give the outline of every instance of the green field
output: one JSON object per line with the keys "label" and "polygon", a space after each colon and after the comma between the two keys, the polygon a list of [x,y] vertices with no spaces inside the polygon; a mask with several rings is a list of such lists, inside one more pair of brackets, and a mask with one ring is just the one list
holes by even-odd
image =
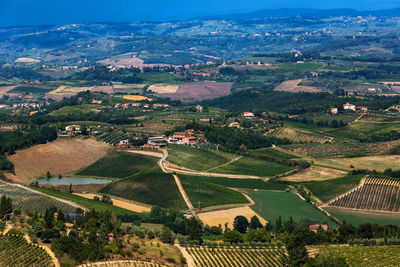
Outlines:
{"label": "green field", "polygon": [[154,170],[158,169],[157,163],[155,158],[153,157],[125,152],[112,152],[105,157],[101,159],[89,166],[85,168],[77,173],[78,175],[91,176],[103,177],[120,178],[124,178],[129,176],[143,171]]}
{"label": "green field", "polygon": [[349,266],[370,266],[379,267],[399,266],[400,247],[378,247],[374,246],[370,247],[366,246],[351,246],[331,245],[328,246],[313,246],[313,248],[318,248],[320,253],[323,255],[332,255],[336,256],[340,255],[346,258]]}
{"label": "green field", "polygon": [[39,188],[33,188],[36,190],[44,193],[48,195],[63,199],[74,202],[88,209],[94,209],[100,211],[110,210],[116,215],[126,215],[124,214],[133,215],[137,215],[139,214],[122,208],[121,208],[108,204],[106,204],[102,202],[93,200],[75,195],[68,193],[57,191],[51,189]]}
{"label": "green field", "polygon": [[249,203],[245,196],[244,196],[239,192],[232,190],[222,186],[207,182],[200,177],[194,176],[178,175],[186,192],[193,205],[197,208],[203,208],[211,206],[230,204],[245,203]]}
{"label": "green field", "polygon": [[310,189],[313,194],[325,202],[330,200],[337,196],[346,192],[357,186],[364,175],[350,175],[352,176],[347,176],[339,178],[322,181],[316,181],[305,183],[306,187]]}
{"label": "green field", "polygon": [[[292,193],[288,192],[260,191],[249,191],[250,197],[255,201],[256,205],[252,207],[256,212],[260,214],[263,218],[275,224],[276,219],[280,216],[282,217],[282,221],[288,221],[291,215],[294,221],[298,221],[306,218],[314,220],[321,222],[325,222],[332,226],[336,225],[331,221],[319,211],[308,203],[302,200],[296,195]],[[260,204],[261,206],[261,213],[260,210]]]}
{"label": "green field", "polygon": [[228,165],[213,170],[211,171],[217,173],[234,174],[253,175],[255,176],[266,177],[284,173],[293,170],[291,167],[277,163],[254,158],[244,157]]}
{"label": "green field", "polygon": [[273,148],[261,148],[263,149],[258,149],[249,151],[249,154],[254,157],[266,158],[285,159],[291,159],[298,158],[297,156],[290,154],[282,152]]}
{"label": "green field", "polygon": [[143,80],[148,83],[175,83],[180,80],[175,76],[171,74],[163,72],[158,72],[160,73],[154,72],[152,73],[138,73],[135,75]]}
{"label": "green field", "polygon": [[386,133],[392,130],[400,131],[400,123],[374,123],[359,122],[340,128],[326,132],[328,135],[339,138],[343,138],[343,137],[348,139],[359,140],[360,137],[377,134],[381,134]]}
{"label": "green field", "polygon": [[214,167],[216,167],[226,163],[231,159],[235,158],[235,155],[218,151],[213,151],[201,149],[194,148],[182,145],[168,144],[168,151],[169,155],[167,160],[177,165],[187,168],[200,171],[204,171]]}
{"label": "green field", "polygon": [[400,225],[400,215],[381,212],[383,213],[364,211],[366,212],[360,211],[352,211],[335,207],[325,207],[324,209],[340,220],[353,225],[358,225],[368,223],[376,224],[381,225],[390,225],[388,224],[396,225]]}
{"label": "green field", "polygon": [[227,187],[235,188],[248,189],[253,189],[274,190],[278,190],[283,191],[288,187],[287,183],[281,181],[277,181],[273,180],[265,181],[262,179],[235,179],[231,178],[213,177],[197,176],[193,176],[198,180],[200,180],[204,182],[211,183]]}
{"label": "green field", "polygon": [[122,179],[112,183],[101,189],[100,192],[139,202],[171,209],[176,210],[182,210],[186,209],[186,205],[180,193],[172,175],[160,172],[161,171],[153,171],[149,172],[145,172]]}
{"label": "green field", "polygon": [[23,86],[18,86],[9,91],[9,93],[22,93],[31,94],[29,93],[36,94],[44,94],[54,89],[55,88],[52,88],[44,86],[37,86],[21,85]]}
{"label": "green field", "polygon": [[87,104],[83,104],[83,105],[70,106],[66,106],[54,111],[49,114],[52,116],[60,116],[75,115],[79,115],[86,114],[90,113],[90,109],[98,107],[98,105]]}

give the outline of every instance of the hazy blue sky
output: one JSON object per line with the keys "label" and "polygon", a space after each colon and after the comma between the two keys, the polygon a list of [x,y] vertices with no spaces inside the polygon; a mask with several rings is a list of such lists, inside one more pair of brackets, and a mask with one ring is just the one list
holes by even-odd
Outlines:
{"label": "hazy blue sky", "polygon": [[227,14],[235,12],[245,12],[265,8],[297,7],[320,8],[352,8],[361,10],[400,7],[400,0],[354,0],[350,1],[346,0],[200,0],[123,0],[0,0],[0,25],[21,25],[44,24],[58,24],[80,22],[103,21],[137,21],[150,20],[154,21],[165,20],[175,20],[188,18],[205,15]]}

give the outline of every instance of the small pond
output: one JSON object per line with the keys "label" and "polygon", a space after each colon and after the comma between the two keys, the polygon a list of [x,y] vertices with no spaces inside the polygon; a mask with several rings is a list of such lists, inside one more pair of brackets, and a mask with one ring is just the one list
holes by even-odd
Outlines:
{"label": "small pond", "polygon": [[37,180],[40,186],[41,185],[67,185],[71,184],[76,185],[99,184],[105,184],[110,183],[113,181],[111,180],[100,179],[90,178],[86,178],[72,177],[74,178],[68,177],[64,177],[66,178],[57,178],[43,179],[39,179]]}

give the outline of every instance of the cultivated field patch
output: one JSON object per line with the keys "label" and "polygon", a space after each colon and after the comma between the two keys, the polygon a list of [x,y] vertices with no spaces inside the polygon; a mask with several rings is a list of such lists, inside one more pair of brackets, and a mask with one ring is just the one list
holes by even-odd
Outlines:
{"label": "cultivated field patch", "polygon": [[279,179],[285,181],[298,182],[319,181],[321,181],[330,179],[334,179],[339,177],[343,177],[347,173],[345,171],[337,170],[329,168],[325,168],[317,166],[313,166],[301,171],[289,176],[286,176],[282,178]]}
{"label": "cultivated field patch", "polygon": [[111,146],[93,139],[73,138],[75,139],[59,139],[49,143],[37,145],[26,149],[17,151],[14,155],[8,156],[8,159],[15,165],[15,175],[11,174],[6,174],[7,177],[13,181],[22,183],[29,184],[32,178],[45,175],[49,171],[50,173],[55,175],[69,173],[76,171],[91,164],[106,155]]}
{"label": "cultivated field patch", "polygon": [[[114,197],[110,197],[113,202],[113,204],[112,205],[128,210],[139,213],[144,212],[149,212],[151,211],[151,207],[147,205],[143,204],[135,203],[133,201],[125,200],[120,198]],[[96,196],[102,197],[98,194],[88,194],[76,193],[74,194],[85,198],[92,199]]]}
{"label": "cultivated field patch", "polygon": [[274,89],[276,91],[293,92],[291,93],[304,92],[315,93],[324,91],[322,88],[309,86],[306,86],[298,85],[304,80],[300,79],[295,79],[297,80],[293,80],[285,81],[283,82]]}
{"label": "cultivated field patch", "polygon": [[164,94],[177,93],[175,92],[179,89],[179,85],[161,84],[152,84],[148,89],[148,91],[151,91],[158,94]]}
{"label": "cultivated field patch", "polygon": [[225,96],[229,94],[231,90],[232,84],[231,82],[210,82],[204,81],[206,82],[199,82],[187,83],[179,84],[179,88],[173,93],[159,93],[154,95],[161,97],[167,97],[173,100],[191,101],[198,100],[202,100],[215,98]]}
{"label": "cultivated field patch", "polygon": [[220,223],[223,227],[227,223],[229,228],[233,230],[233,221],[236,216],[245,216],[249,220],[255,215],[257,216],[262,224],[265,225],[267,221],[259,215],[253,210],[248,206],[243,206],[245,207],[240,207],[228,209],[206,212],[198,213],[198,216],[203,223],[212,226],[218,226]]}
{"label": "cultivated field patch", "polygon": [[272,136],[280,138],[285,138],[291,140],[292,142],[299,143],[324,143],[329,142],[333,139],[332,138],[320,135],[314,134],[309,132],[301,131],[296,129],[285,127],[282,127],[274,129],[266,133],[267,136]]}
{"label": "cultivated field patch", "polygon": [[262,191],[252,191],[248,191],[250,197],[254,200],[255,204],[252,208],[260,214],[264,218],[274,223],[280,215],[283,221],[288,221],[291,216],[294,221],[299,221],[303,219],[310,219],[312,220],[326,223],[332,226],[335,224],[332,222],[319,211],[308,203],[302,200],[295,194],[288,192]]}

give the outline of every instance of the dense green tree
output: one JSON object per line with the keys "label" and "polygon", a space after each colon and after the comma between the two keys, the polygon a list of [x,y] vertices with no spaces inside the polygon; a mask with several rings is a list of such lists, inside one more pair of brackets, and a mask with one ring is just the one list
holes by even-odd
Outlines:
{"label": "dense green tree", "polygon": [[196,240],[200,242],[200,243],[202,242],[201,235],[201,224],[194,216],[192,217],[191,217],[189,221],[190,225],[189,230],[189,240]]}
{"label": "dense green tree", "polygon": [[12,199],[8,197],[3,195],[0,200],[0,218],[4,218],[5,215],[11,213],[13,210]]}
{"label": "dense green tree", "polygon": [[225,231],[223,239],[225,243],[226,242],[233,244],[243,243],[243,238],[241,234],[238,231],[234,230],[233,231],[230,230],[226,231]]}
{"label": "dense green tree", "polygon": [[261,228],[263,227],[258,218],[255,214],[252,218],[251,216],[249,227],[250,230],[252,230],[256,229]]}
{"label": "dense green tree", "polygon": [[249,223],[246,217],[242,216],[236,216],[234,220],[233,227],[234,225],[234,230],[236,230],[241,233],[246,233],[247,230],[249,226]]}

